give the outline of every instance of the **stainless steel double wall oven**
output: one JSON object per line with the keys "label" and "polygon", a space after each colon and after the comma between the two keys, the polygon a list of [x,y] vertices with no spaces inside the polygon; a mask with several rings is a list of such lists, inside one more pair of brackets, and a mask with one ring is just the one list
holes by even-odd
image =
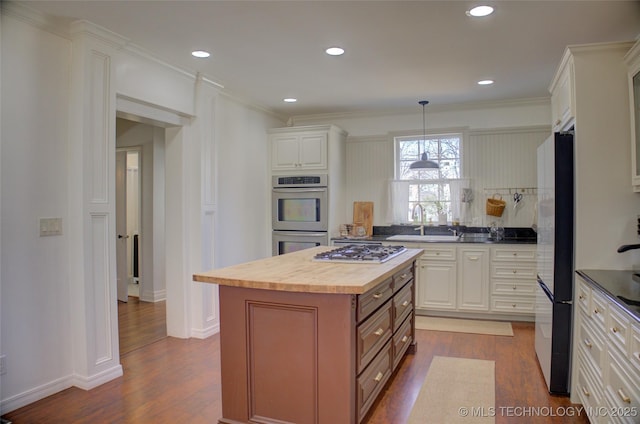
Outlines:
{"label": "stainless steel double wall oven", "polygon": [[328,176],[323,174],[297,176],[293,175],[272,176],[272,203],[273,255],[278,255],[311,247],[328,244]]}

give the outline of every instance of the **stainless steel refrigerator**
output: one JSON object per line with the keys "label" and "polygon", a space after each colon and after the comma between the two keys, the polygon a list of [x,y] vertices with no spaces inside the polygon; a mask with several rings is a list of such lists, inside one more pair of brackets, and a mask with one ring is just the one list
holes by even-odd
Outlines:
{"label": "stainless steel refrigerator", "polygon": [[537,225],[537,274],[538,284],[536,298],[535,347],[538,360],[550,393],[557,394],[568,394],[570,386],[573,284],[574,278],[574,138],[572,132],[554,134],[539,147],[537,153],[538,188]]}

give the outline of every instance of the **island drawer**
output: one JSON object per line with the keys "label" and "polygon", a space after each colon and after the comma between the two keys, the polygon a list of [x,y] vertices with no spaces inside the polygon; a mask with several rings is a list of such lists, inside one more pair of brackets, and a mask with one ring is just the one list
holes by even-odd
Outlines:
{"label": "island drawer", "polygon": [[413,308],[413,284],[411,283],[405,286],[402,290],[395,295],[393,299],[393,311],[394,323],[393,327],[394,331],[397,329],[404,320],[408,314],[410,314]]}
{"label": "island drawer", "polygon": [[410,266],[397,273],[393,277],[393,285],[394,291],[398,291],[409,281],[413,278],[413,266]]}
{"label": "island drawer", "polygon": [[360,373],[367,365],[385,343],[390,339],[393,332],[392,327],[393,320],[392,313],[392,302],[387,302],[384,306],[368,319],[357,327],[357,372]]}
{"label": "island drawer", "polygon": [[360,322],[372,313],[389,299],[393,294],[393,278],[389,278],[371,290],[363,294],[358,296],[357,305],[357,321]]}
{"label": "island drawer", "polygon": [[373,404],[378,395],[391,375],[392,371],[392,345],[389,341],[372,362],[360,376],[357,380],[357,400],[358,422],[361,422]]}
{"label": "island drawer", "polygon": [[410,316],[403,322],[400,328],[396,332],[393,337],[393,365],[394,369],[395,369],[412,342],[413,326],[413,317]]}

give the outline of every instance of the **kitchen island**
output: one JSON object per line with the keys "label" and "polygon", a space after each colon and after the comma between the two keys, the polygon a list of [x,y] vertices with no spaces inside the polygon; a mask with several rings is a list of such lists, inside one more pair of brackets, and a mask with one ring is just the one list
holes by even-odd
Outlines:
{"label": "kitchen island", "polygon": [[383,263],[342,263],[314,261],[314,256],[331,248],[324,246],[313,248],[193,275],[194,281],[219,284],[222,400],[223,415],[218,423],[269,422],[307,424],[361,423],[405,353],[415,350],[414,334],[415,261],[423,252],[419,249],[411,249]]}

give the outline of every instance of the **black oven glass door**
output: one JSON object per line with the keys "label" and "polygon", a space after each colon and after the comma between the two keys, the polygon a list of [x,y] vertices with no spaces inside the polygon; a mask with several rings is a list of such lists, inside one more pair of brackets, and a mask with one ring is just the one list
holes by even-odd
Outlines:
{"label": "black oven glass door", "polygon": [[327,218],[327,188],[273,188],[272,204],[273,230],[301,231],[327,231],[328,227]]}
{"label": "black oven glass door", "polygon": [[278,231],[273,231],[273,256],[289,253],[309,248],[328,244],[328,237],[327,233],[310,233],[300,232]]}

